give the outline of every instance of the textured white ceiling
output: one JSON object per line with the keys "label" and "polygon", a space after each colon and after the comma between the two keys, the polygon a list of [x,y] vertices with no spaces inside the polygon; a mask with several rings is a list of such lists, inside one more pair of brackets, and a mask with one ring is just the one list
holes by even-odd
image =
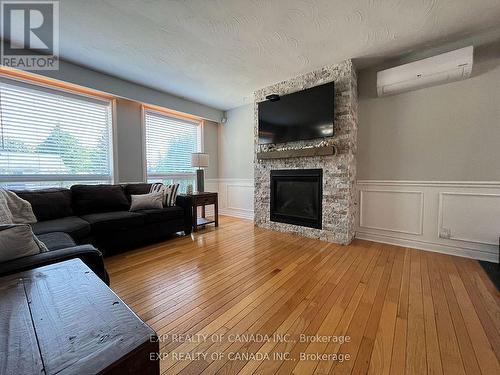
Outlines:
{"label": "textured white ceiling", "polygon": [[267,85],[349,58],[389,56],[406,52],[414,48],[445,42],[500,26],[500,0],[199,0],[61,0],[61,58],[102,72],[168,92],[221,109],[228,109],[250,101],[254,91]]}

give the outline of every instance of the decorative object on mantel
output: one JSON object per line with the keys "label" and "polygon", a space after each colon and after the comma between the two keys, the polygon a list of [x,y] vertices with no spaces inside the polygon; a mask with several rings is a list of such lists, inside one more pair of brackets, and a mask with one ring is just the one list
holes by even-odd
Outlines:
{"label": "decorative object on mantel", "polygon": [[209,155],[205,153],[192,153],[192,159],[191,163],[192,167],[196,167],[198,168],[196,172],[197,174],[197,192],[204,192],[204,172],[203,168],[205,168],[209,166]]}
{"label": "decorative object on mantel", "polygon": [[311,147],[299,149],[275,150],[276,151],[258,152],[257,155],[257,159],[262,160],[287,158],[304,157],[324,156],[328,156],[335,155],[336,151],[335,146],[331,145],[329,146],[315,147]]}
{"label": "decorative object on mantel", "polygon": [[193,186],[194,185],[190,184],[187,186],[186,193],[187,194],[189,195],[193,193]]}
{"label": "decorative object on mantel", "polygon": [[317,147],[335,146],[338,141],[333,138],[329,138],[325,139],[316,139],[297,142],[293,142],[281,144],[267,144],[257,145],[257,152],[283,151],[294,150]]}

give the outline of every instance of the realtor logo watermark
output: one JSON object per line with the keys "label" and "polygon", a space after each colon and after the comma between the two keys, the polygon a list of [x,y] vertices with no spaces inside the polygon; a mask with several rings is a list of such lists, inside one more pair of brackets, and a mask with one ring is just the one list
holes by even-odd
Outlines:
{"label": "realtor logo watermark", "polygon": [[59,70],[59,1],[32,1],[6,0],[1,2],[2,41],[1,46],[1,64],[5,66],[25,70]]}

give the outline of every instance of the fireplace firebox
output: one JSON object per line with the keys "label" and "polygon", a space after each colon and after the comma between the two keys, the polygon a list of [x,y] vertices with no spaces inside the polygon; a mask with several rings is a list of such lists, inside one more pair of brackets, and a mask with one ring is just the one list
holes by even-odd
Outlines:
{"label": "fireplace firebox", "polygon": [[322,229],[322,169],[300,169],[296,170],[271,170],[270,219],[271,221],[291,224],[320,229]]}

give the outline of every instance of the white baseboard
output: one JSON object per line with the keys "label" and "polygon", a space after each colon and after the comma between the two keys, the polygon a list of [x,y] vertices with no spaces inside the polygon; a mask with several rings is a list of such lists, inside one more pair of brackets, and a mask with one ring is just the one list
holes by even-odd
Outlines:
{"label": "white baseboard", "polygon": [[470,258],[480,260],[497,263],[498,259],[498,255],[488,252],[483,252],[476,249],[471,249],[461,246],[460,247],[456,246],[445,245],[438,243],[434,243],[425,241],[411,240],[394,236],[360,232],[356,232],[356,238],[359,239],[405,247],[428,251],[436,252],[451,255]]}
{"label": "white baseboard", "polygon": [[363,239],[483,260],[498,262],[498,238],[500,234],[500,182],[448,181],[403,181],[357,180],[359,209],[357,219],[356,237]]}
{"label": "white baseboard", "polygon": [[219,212],[220,215],[230,216],[245,219],[252,220],[252,222],[254,218],[254,214],[253,211],[241,211],[233,209],[220,209]]}

